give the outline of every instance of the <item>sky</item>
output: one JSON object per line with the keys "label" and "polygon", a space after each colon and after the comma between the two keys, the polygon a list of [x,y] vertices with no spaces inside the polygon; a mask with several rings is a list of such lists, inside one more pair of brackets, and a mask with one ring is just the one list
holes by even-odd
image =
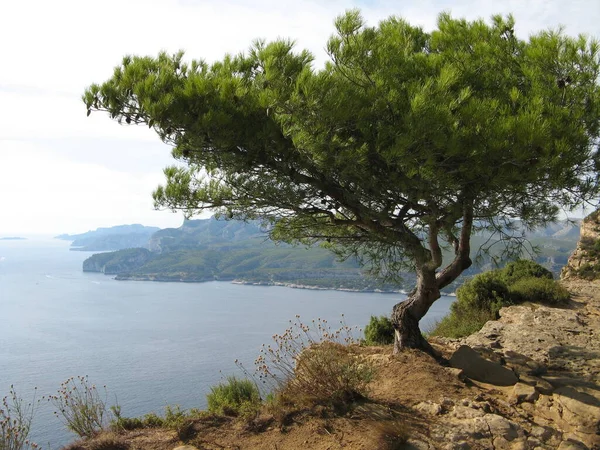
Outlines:
{"label": "sky", "polygon": [[546,0],[485,0],[363,1],[254,0],[0,0],[0,237],[11,235],[77,233],[100,227],[132,223],[163,227],[178,227],[183,219],[181,214],[154,210],[150,193],[163,181],[162,169],[173,162],[170,156],[171,149],[146,127],[120,126],[102,113],[94,113],[88,118],[80,96],[89,85],[107,80],[124,55],[155,55],[162,50],[172,53],[184,49],[187,59],[219,60],[226,53],[238,53],[247,49],[255,38],[275,39],[282,36],[295,40],[298,49],[307,48],[315,54],[317,66],[326,61],[325,44],[332,32],[334,18],[349,8],[359,8],[371,26],[393,14],[432,31],[440,11],[449,11],[456,17],[489,19],[490,15],[511,13],[516,17],[516,34],[523,39],[537,31],[563,25],[568,35],[583,33],[600,39],[600,2],[596,0],[565,1]]}

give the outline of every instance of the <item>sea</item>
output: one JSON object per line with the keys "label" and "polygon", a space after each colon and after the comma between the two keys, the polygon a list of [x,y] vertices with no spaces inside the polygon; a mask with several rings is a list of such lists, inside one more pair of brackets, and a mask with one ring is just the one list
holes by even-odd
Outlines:
{"label": "sea", "polygon": [[[262,345],[271,343],[273,334],[281,334],[298,315],[303,322],[309,323],[314,319],[325,319],[334,329],[343,323],[350,327],[363,327],[372,315],[389,314],[393,305],[406,297],[401,294],[363,293],[329,290],[314,290],[233,284],[228,282],[170,283],[135,281],[118,281],[102,274],[82,272],[82,263],[91,253],[70,250],[68,242],[46,237],[30,237],[26,240],[0,240],[0,398],[9,393],[11,385],[26,402],[37,399],[31,438],[45,449],[58,449],[76,438],[54,414],[56,408],[42,397],[57,393],[61,383],[70,377],[87,376],[91,384],[95,384],[109,405],[119,404],[123,416],[134,417],[153,412],[161,415],[166,405],[178,405],[184,409],[206,407],[206,396],[211,387],[230,375],[243,376],[235,361],[251,369]],[[425,330],[447,313],[454,298],[445,296],[438,300],[420,325]]]}

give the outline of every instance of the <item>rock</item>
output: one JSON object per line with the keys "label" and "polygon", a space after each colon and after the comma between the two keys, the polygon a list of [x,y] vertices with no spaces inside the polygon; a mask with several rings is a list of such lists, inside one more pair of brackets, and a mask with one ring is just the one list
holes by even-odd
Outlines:
{"label": "rock", "polygon": [[421,402],[415,406],[415,409],[423,413],[431,415],[438,415],[442,412],[442,408],[441,405],[430,401],[423,401],[425,402]]}
{"label": "rock", "polygon": [[463,381],[467,378],[463,370],[458,368],[450,367],[445,367],[444,369],[452,375],[461,381]]}
{"label": "rock", "polygon": [[567,264],[562,269],[560,277],[564,280],[575,278],[579,278],[581,274],[580,270],[583,266],[592,267],[596,267],[600,262],[596,253],[589,250],[600,237],[599,228],[600,230],[600,210],[596,210],[584,219],[581,224],[580,231],[580,239],[574,252],[569,258]]}
{"label": "rock", "polygon": [[490,431],[494,437],[500,437],[506,439],[507,441],[511,441],[519,437],[519,431],[522,431],[519,425],[501,416],[494,414],[487,414],[484,419],[488,425]]}
{"label": "rock", "polygon": [[581,433],[594,434],[600,432],[600,400],[588,394],[580,392],[570,387],[560,387],[554,391],[553,399],[555,407],[563,419]]}
{"label": "rock", "polygon": [[532,375],[534,376],[546,373],[547,367],[543,364],[525,355],[510,350],[504,351],[504,358],[506,365],[519,374]]}
{"label": "rock", "polygon": [[500,386],[507,386],[516,384],[518,380],[515,373],[497,363],[489,361],[483,358],[469,346],[463,345],[453,354],[450,360],[450,366],[463,370],[466,376],[474,380]]}
{"label": "rock", "polygon": [[455,406],[450,415],[458,419],[472,419],[478,417],[483,417],[485,414],[485,412],[481,410],[472,408],[467,406]]}
{"label": "rock", "polygon": [[174,450],[199,450],[197,447],[189,445],[182,445],[184,446],[179,446],[173,449]]}
{"label": "rock", "polygon": [[547,441],[549,439],[553,436],[554,432],[551,428],[547,427],[539,426],[533,426],[530,432],[530,436],[531,436],[543,442]]}
{"label": "rock", "polygon": [[520,382],[515,384],[511,393],[510,398],[510,402],[514,404],[519,404],[523,402],[527,402],[532,403],[536,401],[539,397],[539,393],[537,392],[535,387]]}
{"label": "rock", "polygon": [[589,447],[579,441],[577,441],[572,439],[568,439],[561,442],[557,450],[589,450]]}
{"label": "rock", "polygon": [[542,378],[529,375],[519,375],[519,381],[528,385],[535,387],[537,391],[541,394],[548,395],[552,395],[554,388],[552,384]]}
{"label": "rock", "polygon": [[444,448],[444,449],[449,450],[469,450],[472,448],[470,444],[466,442],[462,442],[458,443],[453,443],[447,444]]}

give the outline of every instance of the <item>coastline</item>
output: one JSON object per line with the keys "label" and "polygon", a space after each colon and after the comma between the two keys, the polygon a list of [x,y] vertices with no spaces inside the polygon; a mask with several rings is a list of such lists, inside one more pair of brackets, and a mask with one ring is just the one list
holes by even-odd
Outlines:
{"label": "coastline", "polygon": [[[312,285],[290,282],[266,281],[254,281],[239,279],[226,279],[204,278],[202,279],[190,278],[155,276],[146,275],[142,276],[118,275],[113,278],[118,281],[147,281],[169,283],[201,283],[214,281],[229,282],[232,284],[252,286],[266,286],[285,287],[295,289],[315,290],[322,291],[330,290],[335,291],[361,293],[396,294],[408,295],[410,291],[403,289],[354,288],[338,287],[331,287]],[[456,297],[456,292],[441,292],[441,296]]]}

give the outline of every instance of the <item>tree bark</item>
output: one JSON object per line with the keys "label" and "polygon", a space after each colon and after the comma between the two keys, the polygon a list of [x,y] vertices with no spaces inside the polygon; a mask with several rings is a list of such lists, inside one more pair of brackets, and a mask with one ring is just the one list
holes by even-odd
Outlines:
{"label": "tree bark", "polygon": [[434,302],[441,296],[436,282],[435,271],[423,269],[418,271],[417,284],[415,289],[406,300],[395,305],[391,317],[395,330],[394,355],[404,348],[414,348],[423,350],[435,356],[435,352],[431,346],[423,336],[419,327],[419,322],[429,309]]}

